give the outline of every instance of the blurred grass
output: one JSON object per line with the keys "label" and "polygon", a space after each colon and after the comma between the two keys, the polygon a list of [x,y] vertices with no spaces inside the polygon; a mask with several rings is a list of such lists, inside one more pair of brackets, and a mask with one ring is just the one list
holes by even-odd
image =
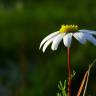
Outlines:
{"label": "blurred grass", "polygon": [[[81,27],[80,28],[96,30],[96,1],[94,0],[72,0],[74,1],[66,0],[58,0],[60,1],[55,0],[41,1],[37,0],[31,1],[32,0],[23,1],[17,2],[19,1],[12,1],[10,0],[8,4],[6,0],[5,0],[0,3],[0,57],[0,70],[4,70],[2,72],[0,71],[1,78],[0,81],[0,85],[4,86],[5,89],[9,91],[9,93],[5,92],[0,92],[0,96],[13,96],[56,96],[57,90],[57,85],[59,80],[64,81],[67,77],[67,51],[63,44],[61,43],[57,51],[53,52],[52,52],[49,47],[44,54],[38,49],[40,43],[43,38],[52,32],[57,31],[63,23],[64,24],[77,24]],[[84,71],[88,68],[88,64],[92,62],[96,56],[96,48],[92,44],[88,43],[84,45],[80,45],[76,40],[73,40],[71,50],[72,55],[71,56],[72,69],[76,70],[76,76],[74,80],[73,79],[73,84],[74,88],[72,90],[75,95],[80,84],[79,84],[83,77]],[[92,71],[92,75],[90,76],[88,90],[88,94],[92,94],[92,92],[96,93],[96,88],[93,86],[96,86],[95,79],[96,81],[95,75],[96,71],[95,70],[95,65]],[[6,71],[9,74],[5,74]],[[3,88],[1,87],[0,91]]]}

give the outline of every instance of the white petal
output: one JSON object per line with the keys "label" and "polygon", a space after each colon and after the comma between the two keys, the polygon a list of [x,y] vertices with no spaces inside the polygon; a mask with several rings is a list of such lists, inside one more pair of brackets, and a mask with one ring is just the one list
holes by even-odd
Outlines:
{"label": "white petal", "polygon": [[45,52],[46,48],[50,45],[48,44],[51,44],[54,39],[54,37],[50,39],[44,44],[43,48],[43,52]]}
{"label": "white petal", "polygon": [[82,44],[84,44],[86,41],[85,35],[87,34],[80,32],[75,32],[77,33],[73,33],[73,36]]}
{"label": "white petal", "polygon": [[48,36],[44,38],[40,44],[39,49],[40,49],[45,42],[55,36],[60,32],[58,31],[53,33],[52,33],[48,35]]}
{"label": "white petal", "polygon": [[62,39],[65,33],[61,33],[55,37],[52,44],[51,49],[53,50],[57,50],[58,46]]}
{"label": "white petal", "polygon": [[91,30],[87,30],[83,29],[78,31],[81,31],[79,32],[89,33],[95,35],[96,35],[96,31]]}
{"label": "white petal", "polygon": [[64,45],[67,47],[70,47],[72,39],[72,33],[67,33],[69,34],[66,34],[63,38]]}
{"label": "white petal", "polygon": [[89,34],[86,34],[86,39],[95,45],[96,45],[96,38]]}

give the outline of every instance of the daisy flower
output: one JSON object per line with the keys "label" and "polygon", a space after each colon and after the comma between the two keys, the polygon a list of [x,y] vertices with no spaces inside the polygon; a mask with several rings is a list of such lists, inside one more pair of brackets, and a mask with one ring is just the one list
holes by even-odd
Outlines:
{"label": "daisy flower", "polygon": [[59,31],[54,32],[48,35],[48,36],[44,38],[40,44],[39,50],[40,49],[42,48],[40,47],[43,47],[43,51],[44,53],[46,49],[52,42],[51,49],[54,50],[52,51],[57,50],[58,46],[63,39],[64,46],[69,48],[71,44],[72,40],[72,36],[73,37],[78,40],[81,44],[85,44],[87,40],[88,42],[89,40],[92,44],[96,45],[96,38],[92,35],[96,35],[96,31],[89,30],[83,29],[79,30],[78,26],[76,25],[62,25]]}

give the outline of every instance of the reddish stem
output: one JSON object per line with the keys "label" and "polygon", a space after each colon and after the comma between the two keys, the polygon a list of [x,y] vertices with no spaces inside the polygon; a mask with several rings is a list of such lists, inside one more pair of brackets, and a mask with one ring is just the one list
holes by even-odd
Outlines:
{"label": "reddish stem", "polygon": [[70,48],[68,48],[68,96],[71,96],[71,71],[70,58]]}

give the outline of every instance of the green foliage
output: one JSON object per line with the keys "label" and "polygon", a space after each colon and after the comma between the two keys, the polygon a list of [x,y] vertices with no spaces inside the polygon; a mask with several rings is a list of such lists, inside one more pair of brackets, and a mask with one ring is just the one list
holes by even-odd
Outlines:
{"label": "green foliage", "polygon": [[[59,81],[58,88],[60,92],[57,93],[57,96],[67,96],[66,87],[67,89],[66,79],[63,84],[61,83],[63,82]],[[73,73],[71,74],[71,78],[72,80],[75,75],[76,73],[73,69]]]}
{"label": "green foliage", "polygon": [[66,80],[65,80],[63,85],[61,81],[60,81],[58,85],[58,89],[59,87],[60,92],[57,93],[57,96],[67,96],[66,87]]}

